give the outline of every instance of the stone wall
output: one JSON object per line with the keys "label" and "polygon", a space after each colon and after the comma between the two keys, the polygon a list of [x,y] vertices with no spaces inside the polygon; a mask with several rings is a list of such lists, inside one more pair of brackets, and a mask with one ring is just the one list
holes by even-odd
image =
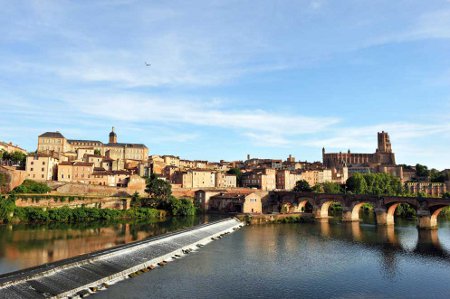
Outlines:
{"label": "stone wall", "polygon": [[116,209],[120,210],[129,209],[131,200],[131,198],[107,197],[94,197],[72,196],[51,195],[27,194],[17,195],[16,206],[21,207],[29,207],[52,208],[57,208],[66,206],[71,207],[79,207],[83,206],[90,207]]}
{"label": "stone wall", "polygon": [[5,166],[0,166],[0,174],[2,174],[5,180],[4,184],[0,186],[0,193],[5,193],[9,192],[19,185],[21,185],[26,178],[26,172],[23,170],[18,170],[13,167]]}
{"label": "stone wall", "polygon": [[[55,191],[59,194],[82,195],[93,194],[101,196],[129,196],[136,192],[142,195],[144,195],[145,186],[140,184],[132,184],[129,188],[119,187],[115,187],[95,185],[84,184],[74,183],[67,183],[62,185],[56,186]],[[49,185],[53,186],[55,184],[51,183]]]}

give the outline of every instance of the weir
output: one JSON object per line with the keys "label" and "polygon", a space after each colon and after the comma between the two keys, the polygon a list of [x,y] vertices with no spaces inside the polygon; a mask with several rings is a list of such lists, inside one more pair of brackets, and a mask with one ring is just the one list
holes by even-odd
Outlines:
{"label": "weir", "polygon": [[0,298],[65,298],[75,296],[83,297],[87,292],[103,288],[109,284],[128,278],[132,274],[142,270],[152,269],[158,265],[189,252],[225,234],[230,233],[245,225],[234,217],[210,223],[148,239],[53,263],[10,273],[0,276]]}

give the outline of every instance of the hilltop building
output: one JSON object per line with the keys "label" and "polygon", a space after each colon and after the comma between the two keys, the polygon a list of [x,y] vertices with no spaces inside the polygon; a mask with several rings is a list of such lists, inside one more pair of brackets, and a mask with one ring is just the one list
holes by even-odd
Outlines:
{"label": "hilltop building", "polygon": [[323,165],[327,168],[332,169],[340,169],[344,167],[348,167],[348,173],[351,175],[357,172],[368,173],[373,172],[388,173],[403,179],[403,171],[401,166],[397,166],[395,160],[395,155],[392,151],[392,148],[388,132],[381,131],[383,132],[378,132],[378,146],[375,153],[351,153],[349,149],[347,153],[338,152],[340,153],[326,153],[324,147],[322,150]]}
{"label": "hilltop building", "polygon": [[147,161],[148,157],[148,149],[144,144],[122,143],[117,142],[118,139],[113,127],[111,132],[109,134],[109,141],[106,145],[100,141],[90,140],[81,140],[67,139],[59,132],[47,132],[38,136],[38,152],[51,151],[68,156],[78,157],[77,156],[79,152],[83,154],[85,153],[94,154],[95,151],[99,151],[102,156],[105,156],[115,160],[128,160]]}

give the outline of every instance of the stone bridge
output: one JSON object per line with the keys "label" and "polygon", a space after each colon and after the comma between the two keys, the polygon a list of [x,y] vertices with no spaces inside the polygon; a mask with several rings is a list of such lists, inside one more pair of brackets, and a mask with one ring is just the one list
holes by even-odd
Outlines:
{"label": "stone bridge", "polygon": [[280,212],[291,213],[304,212],[308,203],[312,208],[312,213],[316,219],[325,219],[329,218],[328,210],[332,203],[340,203],[342,206],[342,222],[359,221],[359,211],[364,204],[369,203],[373,205],[375,210],[377,225],[394,225],[394,213],[399,204],[408,204],[413,207],[416,211],[418,219],[418,227],[425,229],[433,229],[437,228],[437,217],[444,207],[450,206],[450,199],[386,196],[357,195],[349,194],[329,194],[306,192],[280,191],[274,191],[269,194],[265,212]]}

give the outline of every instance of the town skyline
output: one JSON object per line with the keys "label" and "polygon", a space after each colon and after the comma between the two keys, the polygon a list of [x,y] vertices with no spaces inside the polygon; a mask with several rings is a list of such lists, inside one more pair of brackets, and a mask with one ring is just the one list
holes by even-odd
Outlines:
{"label": "town skyline", "polygon": [[375,132],[386,131],[391,134],[398,163],[425,165],[442,170],[450,167],[450,92],[449,75],[450,3],[441,1],[413,1],[407,8],[401,3],[364,1],[359,4],[362,9],[353,9],[353,4],[339,4],[316,0],[279,5],[270,1],[238,3],[203,2],[159,4],[123,0],[89,3],[61,2],[3,3],[6,16],[0,19],[2,38],[0,42],[0,104],[3,114],[0,120],[0,140],[13,142],[31,151],[35,149],[36,137],[43,132],[59,130],[72,138],[91,138],[105,141],[104,134],[114,125],[122,141],[147,144],[151,154],[175,154],[189,159],[224,160],[244,159],[248,153],[253,157],[285,159],[290,153],[300,160],[321,161],[321,147],[333,152],[372,152],[376,147],[373,137]]}
{"label": "town skyline", "polygon": [[[321,148],[321,154],[319,159],[315,160],[304,158],[299,158],[293,153],[286,153],[285,156],[276,157],[272,156],[258,156],[247,153],[241,157],[233,159],[225,159],[221,158],[215,159],[208,159],[201,155],[199,158],[194,158],[178,153],[155,153],[151,152],[151,148],[149,148],[148,156],[175,156],[181,159],[189,160],[206,161],[212,162],[227,161],[229,162],[234,161],[244,161],[250,159],[280,159],[278,160],[290,159],[291,157],[297,161],[312,162],[323,162],[323,154],[326,150],[325,146]],[[345,150],[339,149],[335,151],[331,150],[326,151],[327,154],[331,152],[346,154],[347,153],[353,153],[358,152],[349,148]],[[16,144],[11,141],[9,143],[20,148],[29,152],[35,152],[40,150],[36,148],[31,150],[27,149],[18,144]],[[101,138],[94,140],[97,142],[103,143],[104,140],[106,145],[108,142],[105,137],[106,135]],[[131,140],[119,140],[116,134],[116,142],[127,144]],[[409,163],[398,162],[397,164],[401,164],[409,165],[413,166],[417,164],[421,164],[426,165],[420,162],[413,163],[407,164]],[[370,143],[375,143],[374,149],[367,152],[368,155],[376,150],[376,143],[372,135],[372,142]],[[62,134],[64,133],[56,129],[55,131],[49,131],[46,133],[55,133]],[[430,166],[433,168],[440,170],[448,169],[447,167],[443,167],[439,168]],[[117,132],[116,128],[113,125],[112,130],[113,132]],[[92,140],[96,138],[89,138],[89,136],[81,136],[84,138],[88,137],[89,140]],[[142,145],[147,146],[146,143]],[[81,139],[82,142],[85,139]],[[331,146],[329,149],[333,149]],[[395,150],[395,144],[394,147]]]}

